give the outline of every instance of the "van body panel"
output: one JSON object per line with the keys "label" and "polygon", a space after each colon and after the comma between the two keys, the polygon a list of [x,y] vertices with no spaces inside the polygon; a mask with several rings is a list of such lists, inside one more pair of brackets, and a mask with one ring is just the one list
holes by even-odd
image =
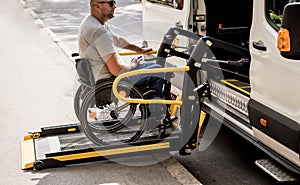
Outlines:
{"label": "van body panel", "polygon": [[[144,40],[148,42],[148,46],[153,48],[158,49],[164,35],[170,27],[174,26],[177,24],[181,26],[185,29],[189,28],[188,27],[188,23],[190,10],[190,0],[184,0],[184,5],[182,10],[177,9],[169,6],[147,0],[142,0],[143,22],[143,34]],[[185,39],[180,41],[180,45],[185,45],[186,41]],[[160,0],[156,1],[159,2]]]}

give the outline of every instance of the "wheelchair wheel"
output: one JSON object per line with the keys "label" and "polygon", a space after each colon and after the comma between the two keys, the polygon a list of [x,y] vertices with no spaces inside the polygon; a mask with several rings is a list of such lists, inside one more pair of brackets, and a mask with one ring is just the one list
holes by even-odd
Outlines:
{"label": "wheelchair wheel", "polygon": [[[90,91],[84,98],[80,111],[80,116],[81,128],[86,135],[94,144],[101,145],[118,142],[128,143],[138,140],[143,133],[146,125],[147,112],[145,106],[141,106],[141,108],[137,110],[138,104],[122,102],[113,96],[112,91],[113,80],[108,81],[96,85],[95,89]],[[143,97],[142,93],[137,88],[130,84],[125,82],[120,82],[117,88],[121,95],[127,98],[137,98],[142,99]]]}
{"label": "wheelchair wheel", "polygon": [[80,109],[82,102],[82,96],[81,98],[82,90],[83,86],[81,85],[80,85],[75,94],[74,99],[73,106],[74,104],[74,109],[76,116],[78,119],[79,120],[80,120],[79,117],[80,119],[79,115]]}
{"label": "wheelchair wheel", "polygon": [[76,116],[78,119],[79,121],[80,119],[80,110],[83,100],[84,97],[90,89],[90,88],[83,85],[80,85],[75,94],[74,99],[73,106],[74,104],[74,109]]}

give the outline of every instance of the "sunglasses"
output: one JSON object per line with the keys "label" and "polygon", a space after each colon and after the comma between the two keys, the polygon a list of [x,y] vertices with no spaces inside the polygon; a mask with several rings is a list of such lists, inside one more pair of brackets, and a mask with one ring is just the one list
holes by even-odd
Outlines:
{"label": "sunglasses", "polygon": [[112,1],[103,1],[97,2],[102,4],[106,3],[110,5],[110,7],[113,7],[116,3],[116,1],[114,0],[110,0]]}

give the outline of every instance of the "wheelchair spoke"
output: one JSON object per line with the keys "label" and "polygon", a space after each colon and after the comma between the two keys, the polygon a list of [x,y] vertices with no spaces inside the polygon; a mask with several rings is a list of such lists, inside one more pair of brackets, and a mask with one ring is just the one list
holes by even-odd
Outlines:
{"label": "wheelchair spoke", "polygon": [[[127,103],[116,99],[114,96],[107,96],[108,92],[104,92],[111,89],[113,81],[109,82],[105,82],[101,84],[91,91],[84,100],[80,112],[81,127],[84,132],[89,139],[95,144],[100,145],[107,144],[111,142],[121,142],[126,143],[136,141],[142,134],[144,130],[146,122],[146,119],[136,119],[146,114],[146,109],[144,108],[140,110],[138,108],[137,110],[138,104]],[[124,84],[121,83],[120,89],[125,92],[131,92],[125,94],[135,98],[143,98],[143,95],[134,87],[128,83]]]}
{"label": "wheelchair spoke", "polygon": [[130,103],[126,103],[121,106],[116,108],[115,111],[118,112],[119,112],[129,106],[130,106]]}

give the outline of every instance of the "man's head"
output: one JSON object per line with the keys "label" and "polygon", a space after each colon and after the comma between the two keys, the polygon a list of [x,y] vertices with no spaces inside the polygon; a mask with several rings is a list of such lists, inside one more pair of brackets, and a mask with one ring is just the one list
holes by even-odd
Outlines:
{"label": "man's head", "polygon": [[110,19],[114,17],[114,11],[117,6],[116,5],[116,1],[114,0],[90,0],[91,14],[95,17],[103,24],[109,20]]}

